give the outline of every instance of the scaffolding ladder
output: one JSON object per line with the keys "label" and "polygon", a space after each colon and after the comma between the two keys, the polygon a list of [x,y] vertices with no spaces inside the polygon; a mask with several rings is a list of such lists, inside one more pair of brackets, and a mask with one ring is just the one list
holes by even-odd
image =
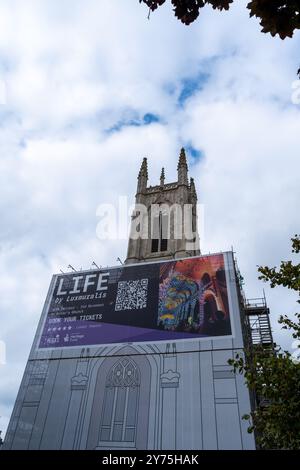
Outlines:
{"label": "scaffolding ladder", "polygon": [[249,339],[252,346],[261,345],[267,349],[269,348],[273,349],[274,347],[273,339],[269,316],[270,312],[266,302],[265,296],[264,298],[246,299],[244,301],[244,306],[245,318],[248,329],[249,335]]}

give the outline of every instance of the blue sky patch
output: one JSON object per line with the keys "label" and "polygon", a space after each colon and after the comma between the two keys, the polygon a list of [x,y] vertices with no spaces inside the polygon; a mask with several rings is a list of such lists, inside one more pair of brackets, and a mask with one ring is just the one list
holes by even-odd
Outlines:
{"label": "blue sky patch", "polygon": [[190,144],[186,145],[185,144],[184,147],[186,151],[190,164],[193,165],[199,162],[199,161],[204,155],[203,151],[197,149]]}
{"label": "blue sky patch", "polygon": [[142,118],[138,118],[126,119],[118,121],[115,125],[109,128],[106,132],[110,133],[113,132],[117,132],[121,130],[122,128],[130,126],[134,126],[138,127],[146,125],[151,125],[149,124],[160,122],[161,118],[157,115],[152,113],[146,113]]}
{"label": "blue sky patch", "polygon": [[192,96],[197,92],[203,89],[204,85],[206,84],[208,80],[210,75],[208,73],[204,73],[200,72],[197,76],[184,79],[181,83],[181,90],[178,98],[178,102],[180,106],[183,106],[187,99],[188,99]]}
{"label": "blue sky patch", "polygon": [[143,120],[145,125],[157,122],[161,121],[160,120],[159,116],[151,113],[148,113],[144,115]]}

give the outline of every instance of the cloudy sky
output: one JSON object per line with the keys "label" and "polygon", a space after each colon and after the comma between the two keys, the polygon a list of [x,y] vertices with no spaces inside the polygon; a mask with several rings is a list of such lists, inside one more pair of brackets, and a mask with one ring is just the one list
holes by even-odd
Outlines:
{"label": "cloudy sky", "polygon": [[115,265],[117,256],[124,260],[126,253],[126,240],[102,241],[96,237],[97,207],[103,203],[118,204],[118,196],[127,196],[131,204],[135,193],[137,173],[143,156],[148,156],[150,184],[157,184],[161,167],[165,166],[167,183],[175,180],[178,155],[182,145],[187,149],[190,173],[195,179],[199,197],[205,211],[202,246],[203,254],[234,248],[244,280],[247,297],[259,297],[265,289],[271,311],[275,337],[285,348],[291,347],[291,340],[275,325],[279,314],[296,311],[295,296],[281,289],[271,290],[257,280],[257,265],[277,265],[283,259],[291,259],[289,238],[299,231],[299,205],[300,195],[299,172],[300,94],[292,88],[299,64],[300,36],[283,41],[262,34],[257,20],[248,18],[245,1],[237,1],[229,13],[218,13],[207,7],[193,25],[186,27],[174,19],[169,2],[147,19],[148,9],[134,0],[0,0],[0,211],[0,339],[6,343],[6,365],[0,365],[0,430],[6,428],[52,274],[72,264],[76,269],[89,269],[93,261],[102,265]]}

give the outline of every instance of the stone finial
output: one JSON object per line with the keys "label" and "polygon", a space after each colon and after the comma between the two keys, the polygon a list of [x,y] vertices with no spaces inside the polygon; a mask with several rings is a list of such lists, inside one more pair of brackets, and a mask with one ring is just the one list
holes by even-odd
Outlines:
{"label": "stone finial", "polygon": [[195,179],[191,177],[190,180],[190,186],[191,192],[196,192],[194,180]]}
{"label": "stone finial", "polygon": [[164,186],[165,178],[165,174],[164,167],[163,167],[161,172],[160,181],[160,186]]}
{"label": "stone finial", "polygon": [[197,200],[197,196],[194,180],[194,178],[190,178],[190,192],[193,199]]}

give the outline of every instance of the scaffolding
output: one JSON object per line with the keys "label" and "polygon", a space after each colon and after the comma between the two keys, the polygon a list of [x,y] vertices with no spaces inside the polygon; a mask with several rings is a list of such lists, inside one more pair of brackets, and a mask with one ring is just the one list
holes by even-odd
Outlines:
{"label": "scaffolding", "polygon": [[265,294],[263,291],[263,297],[257,298],[247,299],[243,288],[244,280],[238,267],[236,259],[234,259],[234,266],[238,289],[239,300],[241,309],[241,317],[244,328],[243,327],[243,332],[245,343],[252,349],[261,346],[266,350],[274,351],[274,344],[270,321],[270,312],[266,300]]}
{"label": "scaffolding", "polygon": [[265,296],[261,298],[248,299],[244,299],[244,304],[245,320],[248,332],[250,343],[250,345],[254,346],[262,346],[267,349],[274,349],[274,345],[270,321],[269,317],[270,313],[266,300]]}
{"label": "scaffolding", "polygon": [[[268,355],[276,354],[275,346],[273,339],[272,331],[270,321],[270,312],[266,300],[265,293],[263,293],[263,297],[257,298],[247,299],[244,292],[243,287],[244,281],[240,273],[240,272],[235,259],[235,268],[240,306],[240,310],[243,329],[243,334],[245,346],[248,351],[248,360],[251,361],[251,357],[255,354],[257,350],[261,353]],[[255,389],[249,389],[252,412],[259,407],[268,407],[270,404],[270,400],[258,395]],[[255,432],[255,439],[257,439],[257,432]]]}

